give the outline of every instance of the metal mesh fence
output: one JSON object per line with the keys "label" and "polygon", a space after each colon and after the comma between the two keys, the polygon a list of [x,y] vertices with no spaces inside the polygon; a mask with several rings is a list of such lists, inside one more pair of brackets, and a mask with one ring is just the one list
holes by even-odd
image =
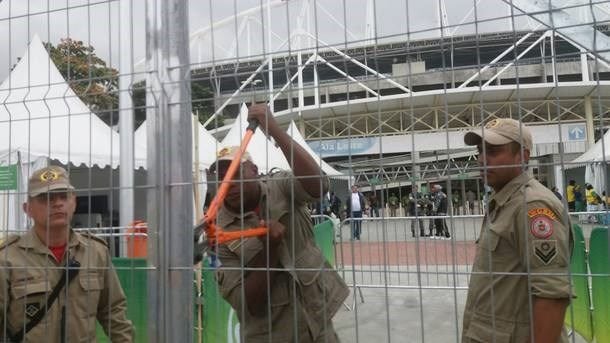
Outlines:
{"label": "metal mesh fence", "polygon": [[[577,342],[610,342],[609,264],[610,154],[609,118],[610,1],[455,0],[451,1],[328,0],[140,1],[116,0],[0,1],[0,103],[0,336],[6,341],[73,340],[180,342],[374,342],[524,342],[547,338]],[[241,160],[231,172],[230,160]]]}

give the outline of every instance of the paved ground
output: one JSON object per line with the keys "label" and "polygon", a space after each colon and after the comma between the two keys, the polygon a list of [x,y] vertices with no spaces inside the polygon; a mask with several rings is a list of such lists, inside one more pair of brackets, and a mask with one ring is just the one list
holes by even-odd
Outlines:
{"label": "paved ground", "polygon": [[[474,241],[481,225],[481,218],[462,218],[451,220],[452,240],[441,240],[411,236],[410,223],[403,219],[391,219],[383,221],[364,221],[361,241],[350,241],[350,230],[348,225],[343,225],[337,236],[336,255],[337,267],[348,284],[352,285],[352,292],[344,308],[336,315],[334,323],[342,342],[458,342],[461,334],[462,316],[470,270],[474,255]],[[588,238],[592,225],[584,225],[585,238]],[[585,342],[579,336],[573,342]]]}

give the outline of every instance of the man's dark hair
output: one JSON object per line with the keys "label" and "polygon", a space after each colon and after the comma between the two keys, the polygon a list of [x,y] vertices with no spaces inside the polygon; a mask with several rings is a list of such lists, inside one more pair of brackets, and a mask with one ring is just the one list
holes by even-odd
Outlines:
{"label": "man's dark hair", "polygon": [[575,184],[575,180],[570,180],[569,183],[569,185],[574,186]]}

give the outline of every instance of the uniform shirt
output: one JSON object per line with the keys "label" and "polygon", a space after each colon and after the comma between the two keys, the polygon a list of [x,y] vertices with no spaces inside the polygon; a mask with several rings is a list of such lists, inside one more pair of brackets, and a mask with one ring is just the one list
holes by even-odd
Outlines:
{"label": "uniform shirt", "polygon": [[[568,217],[562,204],[553,193],[537,181],[524,173],[512,180],[493,196],[489,204],[489,213],[485,216],[477,245],[477,250],[470,282],[464,316],[462,336],[462,342],[495,342],[499,343],[518,342],[526,342],[530,334],[530,295],[543,298],[571,298],[570,279],[568,273],[572,239]],[[560,342],[567,342],[566,333],[564,329]],[[538,273],[556,273],[556,275],[542,275]]]}
{"label": "uniform shirt", "polygon": [[[113,342],[132,342],[134,333],[132,324],[126,317],[126,299],[115,271],[112,266],[108,249],[104,241],[89,235],[71,231],[66,252],[81,264],[79,274],[69,283],[67,293],[65,286],[44,317],[24,338],[24,342],[60,342],[62,308],[65,304],[66,337],[72,342],[96,342],[96,319]],[[0,338],[5,337],[5,329],[14,334],[23,328],[31,319],[36,310],[44,310],[46,299],[65,272],[66,254],[59,263],[32,229],[21,237],[12,237],[6,240],[0,248]]]}
{"label": "uniform shirt", "polygon": [[571,185],[570,184],[567,188],[566,193],[567,202],[573,202],[577,199],[575,199],[574,189],[575,187]]}
{"label": "uniform shirt", "polygon": [[250,314],[243,298],[244,293],[242,277],[248,271],[243,269],[263,248],[262,242],[257,238],[238,240],[218,246],[217,256],[221,265],[216,274],[220,292],[231,305],[239,318],[242,340],[249,342],[335,342],[336,337],[332,324],[332,318],[348,295],[349,290],[336,271],[328,263],[315,243],[311,218],[304,204],[312,199],[293,175],[287,172],[280,172],[271,176],[265,184],[261,182],[260,217],[254,212],[248,212],[243,214],[233,213],[224,206],[220,209],[216,223],[225,230],[229,231],[258,226],[261,218],[277,220],[285,226],[286,230],[283,242],[278,246],[280,266],[284,271],[277,273],[268,293],[270,305],[264,315],[258,317]]}

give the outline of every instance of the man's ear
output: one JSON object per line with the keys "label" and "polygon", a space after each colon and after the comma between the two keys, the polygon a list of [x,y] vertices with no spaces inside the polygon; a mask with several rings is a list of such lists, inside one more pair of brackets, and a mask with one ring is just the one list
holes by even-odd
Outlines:
{"label": "man's ear", "polygon": [[29,215],[29,206],[28,202],[25,202],[22,204],[22,208],[25,214]]}

